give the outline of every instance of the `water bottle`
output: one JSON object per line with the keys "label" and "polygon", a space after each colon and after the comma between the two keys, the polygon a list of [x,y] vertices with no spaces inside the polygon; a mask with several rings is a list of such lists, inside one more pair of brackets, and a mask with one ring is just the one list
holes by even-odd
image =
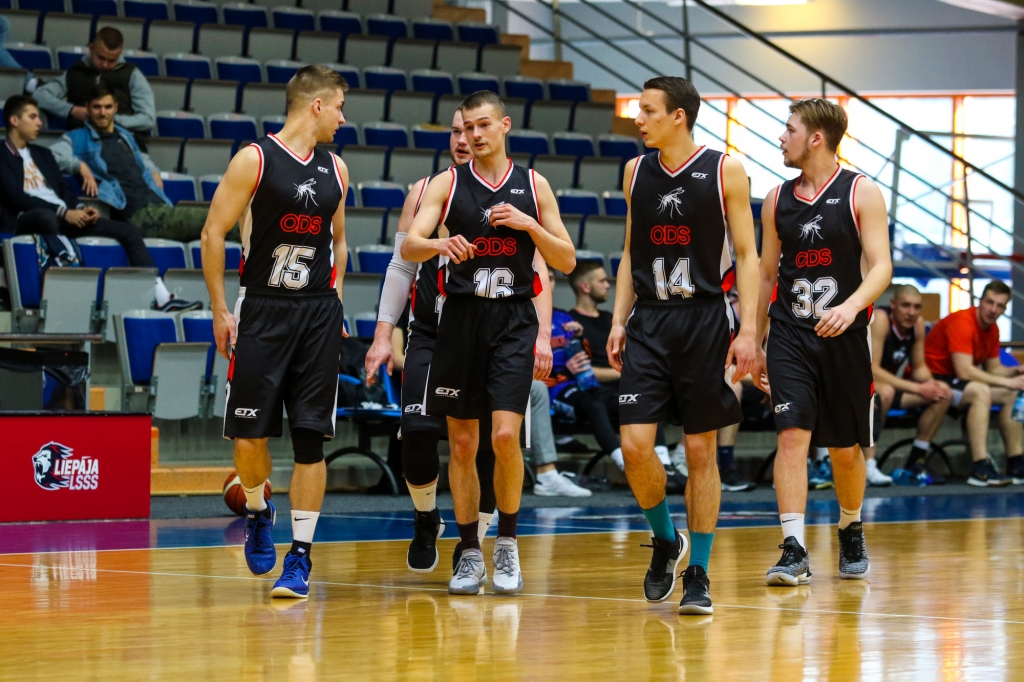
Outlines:
{"label": "water bottle", "polygon": [[[597,387],[599,383],[595,376],[590,363],[589,359],[585,366],[575,377],[578,387],[584,391]],[[584,351],[582,344],[579,339],[574,338],[569,343],[567,349],[568,357],[571,358]]]}
{"label": "water bottle", "polygon": [[1024,391],[1019,391],[1013,407],[1012,418],[1015,421],[1024,423]]}

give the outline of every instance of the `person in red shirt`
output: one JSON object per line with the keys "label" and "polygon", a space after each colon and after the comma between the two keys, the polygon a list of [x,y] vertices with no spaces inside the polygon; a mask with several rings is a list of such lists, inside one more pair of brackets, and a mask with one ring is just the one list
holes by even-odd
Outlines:
{"label": "person in red shirt", "polygon": [[[999,334],[996,322],[1005,311],[1011,294],[1010,288],[1003,282],[994,280],[985,287],[978,306],[956,312],[939,321],[925,339],[925,361],[934,378],[950,385],[953,390],[953,407],[968,406],[967,428],[973,462],[969,484],[982,487],[1024,483],[1024,426],[1012,419],[1012,410],[1018,391],[1024,390],[1024,367],[1002,365],[999,352]],[[1007,459],[1007,477],[1000,476],[989,456],[987,445],[987,433],[991,404],[1001,404],[999,423]]]}

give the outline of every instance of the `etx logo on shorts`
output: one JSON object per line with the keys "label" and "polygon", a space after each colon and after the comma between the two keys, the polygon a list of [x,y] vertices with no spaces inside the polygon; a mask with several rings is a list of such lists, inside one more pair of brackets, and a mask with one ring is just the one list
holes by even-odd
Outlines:
{"label": "etx logo on shorts", "polygon": [[622,405],[633,404],[637,404],[639,398],[641,394],[623,394],[619,396],[619,404]]}
{"label": "etx logo on shorts", "polygon": [[458,398],[458,395],[461,389],[456,389],[441,387],[435,388],[435,395],[442,397],[453,398]]}
{"label": "etx logo on shorts", "polygon": [[239,418],[250,419],[257,419],[257,413],[260,408],[236,408],[234,415]]}
{"label": "etx logo on shorts", "polygon": [[839,204],[841,200],[838,198],[831,198],[826,201],[826,204],[830,205],[834,205]]}
{"label": "etx logo on shorts", "polygon": [[72,448],[56,442],[52,441],[42,446],[32,457],[35,481],[42,489],[51,491],[65,488],[72,490],[94,490],[98,488],[99,470],[99,460],[88,456],[75,456]]}
{"label": "etx logo on shorts", "polygon": [[525,190],[523,189],[511,189],[511,193],[515,195],[523,195],[525,194]]}
{"label": "etx logo on shorts", "polygon": [[423,409],[423,404],[410,404],[405,407],[404,413],[408,414],[417,413],[422,413]]}
{"label": "etx logo on shorts", "polygon": [[707,173],[693,172],[691,176],[692,177],[696,179],[706,179],[707,177]]}
{"label": "etx logo on shorts", "polygon": [[776,406],[775,406],[774,410],[775,414],[779,414],[783,412],[789,411],[791,403],[787,402],[788,403],[782,403]]}

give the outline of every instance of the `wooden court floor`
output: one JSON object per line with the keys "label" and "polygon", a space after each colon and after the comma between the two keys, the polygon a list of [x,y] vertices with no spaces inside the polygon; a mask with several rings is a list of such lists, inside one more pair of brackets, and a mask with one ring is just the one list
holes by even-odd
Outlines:
{"label": "wooden court floor", "polygon": [[670,602],[655,606],[642,601],[641,581],[650,556],[644,533],[563,534],[520,538],[526,590],[518,597],[451,597],[445,592],[452,540],[441,540],[442,562],[431,576],[414,575],[404,568],[405,541],[335,543],[315,545],[312,591],[308,603],[270,600],[270,581],[250,576],[239,547],[0,555],[0,679],[7,680],[412,680],[1020,680],[1024,679],[1024,519],[964,521],[876,524],[867,527],[872,569],[868,582],[837,580],[835,527],[808,527],[813,584],[796,589],[766,588],[763,574],[779,556],[777,527],[724,529],[716,536],[710,572],[716,611],[713,617],[680,617],[676,613],[680,587]]}

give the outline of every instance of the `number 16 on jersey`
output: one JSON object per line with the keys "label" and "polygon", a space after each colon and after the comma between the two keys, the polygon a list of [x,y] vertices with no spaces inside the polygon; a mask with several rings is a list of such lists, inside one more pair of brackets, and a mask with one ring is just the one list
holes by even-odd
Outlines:
{"label": "number 16 on jersey", "polygon": [[670,300],[670,295],[679,295],[685,298],[691,298],[695,290],[690,277],[689,258],[679,258],[666,279],[665,258],[656,258],[653,262],[653,271],[657,294],[660,300]]}

